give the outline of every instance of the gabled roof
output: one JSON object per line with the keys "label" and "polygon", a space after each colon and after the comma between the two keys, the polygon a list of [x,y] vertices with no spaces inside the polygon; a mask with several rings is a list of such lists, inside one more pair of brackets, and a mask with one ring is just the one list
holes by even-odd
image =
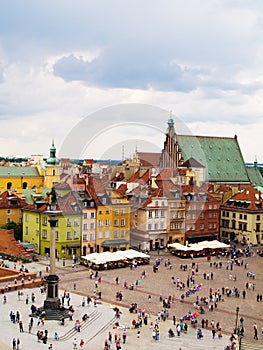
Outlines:
{"label": "gabled roof", "polygon": [[239,145],[236,137],[232,138],[222,137],[182,135],[177,135],[177,139],[182,153],[183,159],[188,159],[192,157],[206,168],[207,181],[216,182],[249,184],[250,183]]}
{"label": "gabled roof", "polygon": [[160,162],[161,153],[142,152],[138,152],[138,155],[140,160],[141,166],[159,166]]}

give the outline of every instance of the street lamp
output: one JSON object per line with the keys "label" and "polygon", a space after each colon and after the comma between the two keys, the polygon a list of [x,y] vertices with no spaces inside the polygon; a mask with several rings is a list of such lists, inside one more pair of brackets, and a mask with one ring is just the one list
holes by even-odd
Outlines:
{"label": "street lamp", "polygon": [[239,307],[236,307],[236,316],[235,325],[234,334],[238,334],[237,329],[238,321],[238,319],[239,309],[240,311]]}

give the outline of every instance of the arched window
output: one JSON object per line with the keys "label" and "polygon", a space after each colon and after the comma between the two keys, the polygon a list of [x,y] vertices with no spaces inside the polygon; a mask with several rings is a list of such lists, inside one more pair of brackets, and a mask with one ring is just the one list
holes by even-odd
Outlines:
{"label": "arched window", "polygon": [[22,187],[22,189],[27,189],[27,182],[23,182]]}
{"label": "arched window", "polygon": [[12,182],[8,182],[7,185],[7,190],[10,190],[12,187]]}

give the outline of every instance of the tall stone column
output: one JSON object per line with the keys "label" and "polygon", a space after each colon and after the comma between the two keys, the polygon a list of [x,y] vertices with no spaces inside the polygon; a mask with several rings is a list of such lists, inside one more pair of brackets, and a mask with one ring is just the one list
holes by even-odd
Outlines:
{"label": "tall stone column", "polygon": [[45,212],[49,216],[50,230],[50,268],[49,275],[45,278],[47,285],[47,290],[46,299],[44,302],[44,308],[47,312],[47,310],[58,310],[60,307],[59,293],[58,290],[59,290],[58,286],[59,278],[56,274],[56,269],[55,265],[56,261],[56,233],[55,229],[57,225],[58,219],[58,215],[62,212],[57,209],[56,200],[56,196],[54,188],[52,190],[52,199],[50,209]]}

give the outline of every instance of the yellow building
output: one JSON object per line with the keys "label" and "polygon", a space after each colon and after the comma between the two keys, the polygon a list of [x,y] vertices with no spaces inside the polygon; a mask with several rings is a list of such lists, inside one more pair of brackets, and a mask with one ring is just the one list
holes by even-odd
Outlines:
{"label": "yellow building", "polygon": [[19,195],[22,194],[22,189],[31,189],[38,186],[42,187],[44,183],[44,177],[40,175],[37,167],[31,167],[9,166],[0,166],[0,191],[1,193],[7,190],[14,192]]}
{"label": "yellow building", "polygon": [[117,192],[113,190],[108,190],[104,195],[100,197],[101,204],[97,206],[97,216],[96,223],[97,221],[96,244],[97,250],[98,252],[107,251],[115,251],[121,249],[128,249],[130,244],[130,205],[127,199]]}
{"label": "yellow building", "polygon": [[262,194],[257,190],[251,186],[246,186],[227,200],[221,207],[221,213],[220,236],[221,240],[237,240],[237,241],[245,244],[262,245],[263,241],[263,203]]}
{"label": "yellow building", "polygon": [[[82,213],[73,195],[70,192],[68,195],[58,198],[58,210],[62,212],[58,216],[58,223],[56,229],[56,256],[60,258],[73,258],[74,256],[79,258],[81,255],[81,237]],[[49,217],[46,211],[49,210],[49,204],[45,201],[40,201],[26,206],[23,210],[23,241],[35,244],[37,245],[36,253],[43,255],[49,254],[50,250],[50,232]]]}

